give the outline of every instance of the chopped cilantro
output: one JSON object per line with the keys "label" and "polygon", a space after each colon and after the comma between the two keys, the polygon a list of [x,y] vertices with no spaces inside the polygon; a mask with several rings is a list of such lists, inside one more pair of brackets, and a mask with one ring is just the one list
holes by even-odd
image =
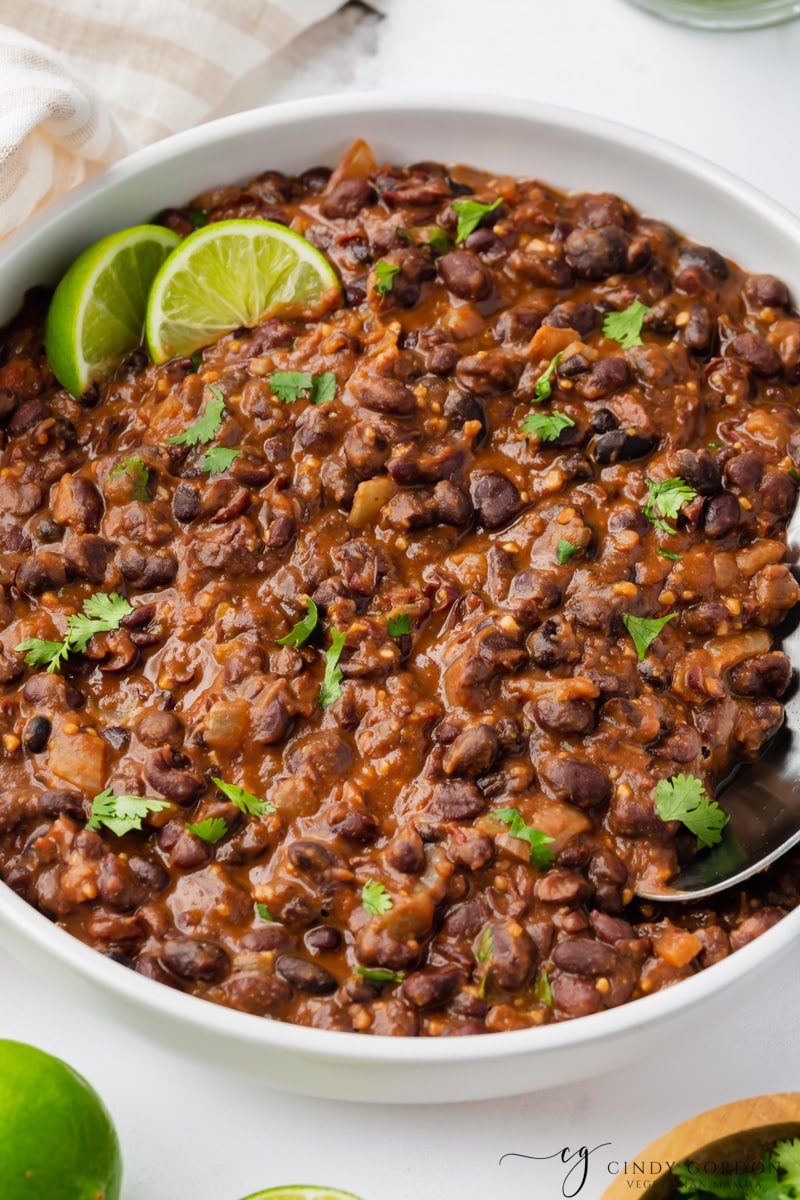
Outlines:
{"label": "chopped cilantro", "polygon": [[93,798],[90,817],[85,827],[90,830],[97,830],[104,826],[117,836],[120,837],[134,830],[142,830],[142,819],[151,813],[163,810],[169,807],[169,801],[131,795],[116,795],[108,788]]}
{"label": "chopped cilantro", "polygon": [[217,777],[211,777],[213,783],[223,794],[228,799],[245,815],[256,816],[262,816],[275,812],[275,807],[271,802],[262,800],[238,785],[229,784]]}
{"label": "chopped cilantro", "polygon": [[217,446],[213,446],[201,456],[199,464],[202,470],[212,475],[220,474],[227,470],[235,459],[240,455],[241,451],[237,449],[231,449]]}
{"label": "chopped cilantro", "polygon": [[222,424],[222,416],[225,406],[225,399],[219,388],[209,384],[209,389],[215,397],[206,404],[202,417],[181,434],[175,435],[167,439],[170,444],[193,446],[213,441]]}
{"label": "chopped cilantro", "polygon": [[202,363],[202,356],[200,352],[196,352],[191,355],[191,361],[194,373],[198,372]]}
{"label": "chopped cilantro", "polygon": [[256,905],[256,909],[259,917],[267,922],[274,923],[274,919],[271,914],[266,904],[257,901]]}
{"label": "chopped cilantro", "polygon": [[681,773],[668,780],[664,779],[658,781],[654,794],[656,811],[663,821],[679,820],[697,837],[699,849],[709,847],[721,841],[722,830],[730,818],[719,806],[716,801],[709,798],[700,779],[692,775],[685,775]]}
{"label": "chopped cilantro", "polygon": [[371,915],[381,915],[389,911],[393,906],[393,901],[383,884],[368,878],[362,889],[361,898],[364,909]]}
{"label": "chopped cilantro", "polygon": [[278,400],[283,403],[293,403],[299,398],[308,396],[313,385],[313,377],[307,372],[274,372],[269,379],[269,385]]}
{"label": "chopped cilantro", "polygon": [[625,349],[644,344],[641,335],[644,318],[650,310],[647,306],[637,299],[625,310],[607,313],[603,322],[602,330],[604,337],[616,341]]}
{"label": "chopped cilantro", "polygon": [[800,472],[795,466],[789,467],[788,473],[789,477],[797,484],[800,485]]}
{"label": "chopped cilantro", "polygon": [[582,547],[575,545],[564,539],[560,539],[558,543],[556,553],[556,558],[559,565],[563,565],[575,554],[580,552]]}
{"label": "chopped cilantro", "polygon": [[476,957],[479,962],[485,962],[490,958],[494,951],[494,942],[491,929],[487,926],[483,931],[479,940],[476,952]]}
{"label": "chopped cilantro", "polygon": [[397,264],[392,264],[385,260],[379,260],[375,266],[375,280],[374,289],[381,296],[385,296],[392,290],[394,278],[401,268]]}
{"label": "chopped cilantro", "polygon": [[312,404],[321,404],[333,401],[336,395],[337,381],[336,375],[332,372],[323,372],[312,377],[312,384],[309,399]]}
{"label": "chopped cilantro", "polygon": [[298,647],[304,644],[311,635],[318,624],[318,611],[316,603],[308,596],[306,599],[307,613],[306,617],[295,623],[290,632],[283,637],[276,639],[277,644]]}
{"label": "chopped cilantro", "polygon": [[659,547],[656,552],[663,557],[672,561],[682,561],[682,555],[673,552],[661,547]]}
{"label": "chopped cilantro", "polygon": [[196,824],[186,823],[186,829],[193,835],[210,844],[215,844],[228,833],[228,827],[226,821],[221,818],[208,818]]}
{"label": "chopped cilantro", "polygon": [[543,441],[555,441],[564,429],[574,426],[575,422],[568,415],[555,410],[549,413],[535,411],[530,413],[524,418],[521,428],[527,436],[533,436]]}
{"label": "chopped cilantro", "polygon": [[132,606],[116,593],[109,594],[97,593],[83,601],[84,614],[73,614],[67,618],[67,631],[61,643],[35,638],[27,639],[14,648],[19,652],[27,652],[24,660],[29,666],[46,667],[49,673],[56,672],[71,652],[84,653],[91,638],[97,633],[108,632],[118,629],[123,619],[133,611]]}
{"label": "chopped cilantro", "polygon": [[684,504],[694,500],[697,496],[695,490],[678,475],[658,483],[648,478],[646,479],[649,495],[643,506],[643,513],[655,527],[669,534],[678,532],[662,518],[675,520]]}
{"label": "chopped cilantro", "polygon": [[444,230],[437,225],[411,228],[396,227],[396,234],[403,239],[418,245],[428,245],[441,254],[448,252],[452,244],[450,239]]}
{"label": "chopped cilantro", "polygon": [[529,862],[541,870],[546,870],[552,863],[555,857],[549,846],[555,839],[534,827],[527,825],[518,807],[491,810],[489,815],[509,826],[509,833],[511,837],[527,842],[530,846],[529,857]]}
{"label": "chopped cilantro", "polygon": [[28,638],[15,647],[16,652],[26,652],[24,660],[26,664],[38,669],[46,668],[49,673],[57,671],[66,660],[70,649],[67,638],[60,642],[37,638]]}
{"label": "chopped cilantro", "polygon": [[356,973],[369,982],[383,983],[394,982],[402,982],[405,978],[405,972],[401,971],[394,971],[387,968],[366,968],[362,966],[356,966]]}
{"label": "chopped cilantro", "polygon": [[324,709],[328,707],[340,697],[343,674],[342,670],[338,663],[347,638],[347,631],[340,633],[333,629],[331,633],[331,647],[326,651],[324,675],[319,698],[319,706]]}
{"label": "chopped cilantro", "polygon": [[534,986],[534,992],[537,999],[551,1009],[554,1007],[554,999],[549,977],[546,971],[540,970],[536,978]]}
{"label": "chopped cilantro", "polygon": [[126,457],[112,469],[111,475],[116,476],[122,474],[127,474],[133,485],[133,496],[134,500],[147,503],[151,501],[151,497],[148,492],[149,470],[139,455]]}
{"label": "chopped cilantro", "polygon": [[634,643],[639,661],[643,660],[650,645],[655,639],[666,624],[677,616],[675,612],[664,617],[651,619],[639,617],[629,614],[623,614],[622,619]]}
{"label": "chopped cilantro", "polygon": [[466,198],[454,201],[452,206],[458,217],[458,222],[455,241],[460,244],[477,228],[484,216],[496,210],[502,202],[502,197],[498,197],[492,204],[485,204],[478,201]]}
{"label": "chopped cilantro", "polygon": [[556,368],[562,357],[562,351],[554,356],[545,370],[537,379],[534,390],[533,402],[538,402],[546,400],[550,398],[552,391],[552,378]]}
{"label": "chopped cilantro", "polygon": [[411,616],[407,611],[388,618],[387,626],[390,636],[397,638],[411,633]]}
{"label": "chopped cilantro", "polygon": [[196,228],[200,228],[206,225],[208,221],[207,215],[203,210],[197,209],[186,210],[186,215],[191,224]]}

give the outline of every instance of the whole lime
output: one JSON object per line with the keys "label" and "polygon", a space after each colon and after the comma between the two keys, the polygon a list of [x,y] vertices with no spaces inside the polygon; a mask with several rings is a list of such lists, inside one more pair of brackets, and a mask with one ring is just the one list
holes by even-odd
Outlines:
{"label": "whole lime", "polygon": [[0,1189],[4,1200],[119,1200],[122,1175],[122,1160],[118,1138],[110,1115],[93,1087],[66,1063],[33,1046],[9,1040],[0,1040]]}

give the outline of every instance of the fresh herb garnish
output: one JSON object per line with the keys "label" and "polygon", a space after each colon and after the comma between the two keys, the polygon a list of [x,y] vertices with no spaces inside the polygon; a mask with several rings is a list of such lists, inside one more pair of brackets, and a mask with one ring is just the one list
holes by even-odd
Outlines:
{"label": "fresh herb garnish", "polygon": [[454,201],[452,207],[458,216],[457,230],[455,239],[457,243],[461,243],[477,228],[484,216],[496,210],[502,202],[502,197],[498,197],[492,204],[486,204],[467,198]]}
{"label": "fresh herb garnish", "polygon": [[629,614],[623,614],[622,619],[634,643],[639,661],[643,660],[650,645],[655,639],[666,624],[677,616],[675,612],[664,617],[651,619],[639,617]]}
{"label": "fresh herb garnish", "polygon": [[186,215],[191,224],[196,228],[200,228],[206,225],[208,221],[207,215],[203,210],[197,209],[194,209],[186,211]]}
{"label": "fresh herb garnish", "polygon": [[388,618],[387,627],[390,636],[397,638],[411,633],[411,617],[408,611]]}
{"label": "fresh herb garnish", "polygon": [[539,1001],[552,1009],[554,1006],[554,1000],[549,977],[546,971],[540,970],[536,978],[534,985],[534,993]]}
{"label": "fresh herb garnish", "polygon": [[223,817],[205,819],[197,824],[187,823],[185,828],[192,834],[212,845],[216,843],[228,833],[228,826]]}
{"label": "fresh herb garnish", "polygon": [[199,464],[202,470],[212,475],[220,474],[227,470],[235,459],[240,455],[241,451],[237,449],[213,446],[201,456]]}
{"label": "fresh herb garnish", "polygon": [[390,263],[386,260],[379,260],[375,265],[375,291],[381,296],[385,296],[392,290],[394,278],[400,269],[399,265]]}
{"label": "fresh herb garnish", "polygon": [[672,561],[682,561],[682,555],[673,552],[658,546],[657,553],[663,557]]}
{"label": "fresh herb garnish", "polygon": [[319,698],[319,706],[324,709],[328,707],[340,697],[343,672],[338,663],[347,638],[347,631],[340,633],[332,628],[331,633],[331,647],[326,651],[324,675]]}
{"label": "fresh herb garnish", "polygon": [[537,379],[534,390],[534,396],[531,402],[540,402],[550,398],[552,391],[552,378],[556,368],[562,357],[562,352],[558,352],[552,359],[546,369]]}
{"label": "fresh herb garnish", "polygon": [[116,476],[122,474],[127,474],[133,484],[133,498],[137,501],[148,503],[152,500],[147,490],[149,479],[149,470],[139,455],[126,457],[112,469],[111,475]]}
{"label": "fresh herb garnish", "polygon": [[712,440],[707,443],[707,448],[710,450],[715,451],[721,448],[722,443],[716,440]]}
{"label": "fresh herb garnish", "polygon": [[529,862],[541,870],[546,870],[552,863],[555,857],[549,846],[555,839],[534,827],[527,825],[518,807],[491,810],[489,815],[509,826],[509,833],[511,837],[527,842],[530,846],[529,857]]}
{"label": "fresh herb garnish", "polygon": [[323,372],[312,377],[312,384],[309,399],[311,403],[316,405],[333,401],[336,395],[337,381],[336,375],[332,372]]}
{"label": "fresh herb garnish", "polygon": [[662,779],[657,783],[654,794],[656,811],[663,821],[679,820],[697,837],[698,848],[710,847],[721,840],[722,830],[729,820],[728,814],[721,809],[715,800],[709,798],[700,779],[692,775],[685,775],[681,773],[668,780]]}
{"label": "fresh herb garnish", "polygon": [[168,438],[170,444],[193,446],[213,441],[222,424],[222,416],[225,406],[225,399],[219,388],[209,384],[209,389],[215,397],[206,404],[202,417],[182,433]]}
{"label": "fresh herb garnish", "polygon": [[796,484],[800,485],[800,472],[795,466],[791,466],[788,471],[788,475]]}
{"label": "fresh herb garnish", "polygon": [[401,971],[394,971],[387,968],[366,968],[362,966],[356,966],[356,973],[369,982],[383,983],[396,982],[402,982],[405,978],[405,972]]}
{"label": "fresh herb garnish", "polygon": [[650,479],[646,479],[649,495],[643,506],[643,513],[655,527],[669,534],[674,534],[678,531],[663,518],[675,520],[684,504],[693,501],[697,496],[696,492],[680,475],[657,483]]}
{"label": "fresh herb garnish", "polygon": [[84,614],[73,614],[67,618],[67,631],[61,643],[35,638],[27,639],[14,648],[19,652],[26,652],[24,661],[29,665],[37,668],[46,667],[49,674],[55,672],[72,652],[81,653],[86,651],[89,641],[95,634],[117,630],[123,619],[133,611],[133,607],[116,593],[106,594],[98,593],[83,601]]}
{"label": "fresh herb garnish", "polygon": [[362,889],[361,898],[364,909],[371,915],[381,915],[389,911],[393,906],[393,901],[383,884],[368,878]]}
{"label": "fresh herb garnish", "polygon": [[439,253],[445,253],[449,251],[452,244],[450,239],[444,230],[437,225],[409,229],[401,227],[396,228],[397,235],[403,239],[418,245],[426,245],[431,247]]}
{"label": "fresh herb garnish", "polygon": [[479,940],[476,952],[476,957],[479,962],[485,962],[490,958],[494,951],[494,941],[491,929],[487,926],[483,931]]}
{"label": "fresh herb garnish", "polygon": [[298,647],[303,645],[312,634],[318,623],[318,609],[312,598],[306,597],[307,614],[305,618],[296,622],[290,632],[283,637],[276,639],[277,644]]}
{"label": "fresh herb garnish", "polygon": [[582,547],[571,543],[567,540],[561,539],[558,543],[556,551],[556,558],[559,565],[563,565],[575,554],[580,552]]}
{"label": "fresh herb garnish", "polygon": [[256,816],[261,816],[276,812],[275,807],[271,802],[262,800],[240,786],[227,783],[217,777],[211,777],[213,783],[223,794],[228,799],[245,815]]}
{"label": "fresh herb garnish", "polygon": [[616,341],[625,349],[644,344],[641,335],[644,318],[651,310],[637,298],[626,310],[607,313],[603,321],[602,331],[605,338]]}
{"label": "fresh herb garnish", "polygon": [[574,426],[575,422],[568,416],[560,411],[555,410],[549,413],[539,412],[531,412],[523,419],[521,428],[526,435],[536,437],[543,441],[555,441],[564,429]]}
{"label": "fresh herb garnish", "polygon": [[274,923],[274,919],[265,903],[260,902],[256,902],[256,910],[260,918],[270,923]]}
{"label": "fresh herb garnish", "polygon": [[131,795],[116,795],[108,788],[93,798],[90,817],[86,825],[88,830],[97,830],[104,826],[119,837],[132,831],[142,829],[142,819],[151,813],[157,812],[169,807],[169,801]]}
{"label": "fresh herb garnish", "polygon": [[313,376],[305,372],[275,372],[270,377],[269,382],[274,395],[283,403],[292,403],[301,398],[308,399],[315,405],[332,401],[335,397],[337,382],[334,372],[324,372]]}
{"label": "fresh herb garnish", "polygon": [[194,373],[199,372],[200,367],[202,364],[202,356],[200,352],[196,352],[191,355],[191,361]]}
{"label": "fresh herb garnish", "polygon": [[771,1153],[764,1152],[759,1168],[751,1172],[711,1172],[702,1170],[698,1164],[692,1160],[672,1166],[672,1174],[680,1181],[676,1194],[690,1200],[794,1200],[800,1196],[800,1138],[776,1142]]}

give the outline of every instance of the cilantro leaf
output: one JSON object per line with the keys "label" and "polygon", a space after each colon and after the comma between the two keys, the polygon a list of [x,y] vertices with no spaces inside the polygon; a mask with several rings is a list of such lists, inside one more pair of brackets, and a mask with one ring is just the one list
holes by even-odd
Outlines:
{"label": "cilantro leaf", "polygon": [[291,631],[283,637],[276,639],[277,644],[298,647],[303,645],[312,634],[318,623],[318,609],[312,598],[306,597],[307,614],[305,618],[295,623]]}
{"label": "cilantro leaf", "polygon": [[187,823],[185,828],[192,834],[212,845],[216,843],[228,833],[228,826],[223,817],[205,819],[197,824]]}
{"label": "cilantro leaf", "polygon": [[186,215],[191,224],[196,228],[200,228],[206,225],[208,221],[207,213],[200,209],[191,209],[186,211]]}
{"label": "cilantro leaf", "polygon": [[182,433],[168,438],[169,444],[193,446],[213,441],[222,424],[222,416],[225,406],[225,399],[219,388],[209,384],[209,389],[215,397],[206,404],[202,417]]}
{"label": "cilantro leaf", "polygon": [[550,398],[552,391],[552,378],[556,368],[562,357],[562,352],[558,352],[552,359],[546,369],[538,378],[535,384],[533,402],[538,402],[546,400]]}
{"label": "cilantro leaf", "polygon": [[546,870],[552,863],[555,857],[549,846],[555,839],[534,827],[527,825],[518,807],[492,810],[489,815],[509,826],[509,833],[511,837],[527,842],[530,846],[529,857],[529,862],[541,870]]}
{"label": "cilantro leaf", "polygon": [[800,472],[795,466],[791,466],[788,470],[788,474],[792,481],[799,485],[800,485]]}
{"label": "cilantro leaf", "polygon": [[279,400],[284,403],[292,403],[301,397],[307,397],[313,385],[313,380],[311,375],[305,372],[274,372],[269,379],[270,388]]}
{"label": "cilantro leaf", "polygon": [[257,912],[260,918],[270,923],[274,923],[274,919],[271,914],[266,904],[257,901],[256,906]]}
{"label": "cilantro leaf", "polygon": [[199,464],[202,470],[212,475],[220,474],[228,469],[236,458],[240,455],[241,451],[237,449],[233,449],[217,446],[213,446],[201,456]]}
{"label": "cilantro leaf", "polygon": [[478,201],[466,198],[454,201],[452,207],[458,216],[458,222],[455,241],[460,244],[477,228],[484,216],[496,210],[502,202],[502,197],[498,197],[492,204],[485,204]]}
{"label": "cilantro leaf", "polygon": [[271,802],[262,800],[238,785],[229,784],[217,777],[211,777],[213,783],[223,794],[228,799],[245,815],[256,816],[262,816],[275,812],[275,807]]}
{"label": "cilantro leaf", "polygon": [[411,616],[407,611],[394,616],[389,616],[387,624],[388,631],[391,637],[398,638],[411,633]]}
{"label": "cilantro leaf", "polygon": [[113,468],[111,475],[116,476],[124,473],[128,475],[133,485],[133,494],[134,500],[147,503],[152,499],[148,492],[149,470],[139,455],[127,456]]}
{"label": "cilantro leaf", "polygon": [[67,618],[68,631],[65,640],[68,650],[83,653],[87,648],[89,640],[97,633],[108,632],[118,629],[124,617],[133,612],[133,607],[124,599],[116,593],[108,594],[98,593],[83,601],[84,614],[74,614]]}
{"label": "cilantro leaf", "polygon": [[479,940],[476,952],[476,957],[479,962],[485,962],[490,958],[494,951],[494,941],[491,929],[487,926],[483,931]]}
{"label": "cilantro leaf", "polygon": [[452,243],[446,232],[441,227],[434,225],[409,229],[401,227],[396,228],[397,235],[403,239],[418,245],[428,245],[442,255],[451,249]]}
{"label": "cilantro leaf", "polygon": [[94,797],[91,807],[91,815],[85,827],[90,830],[97,830],[104,826],[120,837],[134,830],[142,830],[142,819],[151,813],[163,810],[169,807],[169,801],[131,795],[116,795],[108,788]]}
{"label": "cilantro leaf", "polygon": [[356,973],[366,980],[372,982],[380,983],[395,982],[402,982],[405,978],[405,972],[401,971],[394,971],[387,968],[366,968],[362,966],[356,966]]}
{"label": "cilantro leaf", "polygon": [[643,660],[650,645],[655,639],[666,624],[677,616],[676,612],[661,618],[650,619],[638,617],[631,614],[623,614],[622,620],[635,645],[638,661]]}
{"label": "cilantro leaf", "polygon": [[574,426],[575,422],[567,415],[556,410],[550,413],[536,412],[531,412],[524,418],[521,428],[526,435],[536,437],[543,441],[555,441],[564,429]]}
{"label": "cilantro leaf", "polygon": [[325,669],[319,699],[320,708],[326,709],[340,697],[343,673],[338,663],[347,638],[347,631],[340,633],[332,629],[331,634],[332,645],[325,653]]}
{"label": "cilantro leaf", "polygon": [[551,1009],[554,1007],[554,999],[550,982],[549,977],[546,971],[540,970],[536,978],[534,986],[534,992],[537,999]]}
{"label": "cilantro leaf", "polygon": [[625,349],[644,344],[641,335],[644,318],[650,310],[647,306],[637,299],[625,310],[607,313],[604,319],[602,328],[603,336],[611,340],[617,341]]}
{"label": "cilantro leaf", "polygon": [[394,277],[399,271],[400,267],[385,260],[379,260],[375,266],[375,279],[374,290],[381,296],[385,296],[392,290]]}
{"label": "cilantro leaf", "polygon": [[333,401],[336,395],[337,383],[336,375],[332,372],[323,372],[312,377],[312,384],[309,399],[312,404],[321,404]]}
{"label": "cilantro leaf", "polygon": [[372,878],[368,878],[362,889],[361,898],[364,909],[371,915],[381,915],[389,911],[393,906],[393,901],[383,884],[376,882]]}
{"label": "cilantro leaf", "polygon": [[190,356],[194,374],[198,372],[202,364],[202,356],[200,352],[196,352]]}
{"label": "cilantro leaf", "polygon": [[674,534],[678,531],[661,518],[676,519],[683,505],[695,499],[698,493],[679,475],[658,483],[646,478],[649,495],[643,506],[643,513],[655,527],[669,534]]}
{"label": "cilantro leaf", "polygon": [[682,556],[666,549],[659,547],[656,552],[663,557],[672,561],[682,561]]}
{"label": "cilantro leaf", "polygon": [[656,811],[663,821],[679,820],[697,837],[698,848],[707,848],[721,841],[723,829],[730,817],[719,806],[716,801],[709,798],[700,779],[694,776],[681,773],[669,780],[663,779],[657,783],[654,794]]}
{"label": "cilantro leaf", "polygon": [[776,1143],[770,1160],[773,1166],[786,1174],[781,1180],[782,1185],[794,1188],[796,1194],[800,1196],[800,1138],[795,1138],[791,1141],[785,1140]]}
{"label": "cilantro leaf", "polygon": [[[672,1172],[680,1181],[677,1194],[685,1197],[705,1199],[711,1197],[719,1200],[767,1200],[775,1181],[774,1175],[770,1178],[762,1173],[754,1174],[742,1172],[718,1173],[700,1170],[697,1164],[690,1160],[684,1164],[677,1164],[672,1167]],[[780,1192],[774,1200],[784,1200]]]}
{"label": "cilantro leaf", "polygon": [[69,651],[69,647],[65,641],[59,642],[36,638],[28,638],[15,647],[16,652],[25,652],[24,662],[28,665],[38,669],[46,667],[48,673],[53,673],[66,661]]}
{"label": "cilantro leaf", "polygon": [[583,547],[570,543],[568,540],[562,539],[558,542],[556,553],[556,558],[559,565],[563,565],[575,554],[581,551]]}

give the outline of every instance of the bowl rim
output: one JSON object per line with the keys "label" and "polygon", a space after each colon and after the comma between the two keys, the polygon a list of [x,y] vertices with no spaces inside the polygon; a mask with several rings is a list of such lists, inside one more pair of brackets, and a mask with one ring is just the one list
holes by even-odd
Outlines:
{"label": "bowl rim", "polygon": [[[543,1026],[463,1038],[397,1037],[320,1029],[278,1021],[231,1009],[186,993],[180,993],[108,959],[58,926],[4,885],[0,889],[0,945],[8,930],[130,1005],[242,1046],[252,1045],[360,1065],[430,1065],[456,1063],[464,1065],[525,1055],[547,1055],[644,1029],[674,1016],[755,972],[800,937],[800,908],[790,913],[754,941],[679,984],[605,1011]],[[84,183],[59,201],[31,217],[0,243],[0,264],[25,253],[32,242],[95,197],[99,197],[151,167],[170,160],[175,150],[192,155],[224,138],[245,136],[320,118],[355,118],[367,111],[393,115],[434,113],[467,119],[470,115],[528,121],[595,138],[704,181],[800,244],[800,220],[779,203],[725,169],[669,141],[615,121],[575,109],[497,95],[421,90],[417,91],[356,92],[319,96],[244,111],[192,128],[137,151]],[[12,937],[7,948],[16,955]]]}

